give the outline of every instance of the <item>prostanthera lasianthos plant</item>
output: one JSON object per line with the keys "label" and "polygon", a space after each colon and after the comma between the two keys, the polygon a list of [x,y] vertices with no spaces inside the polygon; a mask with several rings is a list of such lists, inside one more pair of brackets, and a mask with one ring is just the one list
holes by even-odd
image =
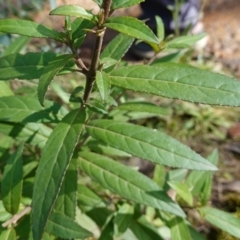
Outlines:
{"label": "prostanthera lasianthos plant", "polygon": [[[23,35],[13,47],[0,57],[0,129],[1,133],[0,152],[2,176],[1,187],[1,239],[102,239],[164,239],[163,227],[169,229],[167,237],[174,240],[205,239],[188,221],[189,209],[198,212],[203,219],[236,237],[240,236],[240,220],[233,215],[210,207],[209,203],[213,174],[217,169],[218,154],[216,150],[206,159],[162,131],[131,123],[124,113],[140,112],[155,115],[167,114],[167,110],[147,101],[132,101],[130,97],[140,93],[187,101],[212,105],[240,106],[240,83],[232,78],[186,65],[171,62],[179,53],[172,53],[167,57],[160,59],[153,58],[145,64],[131,65],[121,60],[135,39],[148,43],[157,54],[164,49],[175,49],[188,48],[204,35],[178,37],[169,41],[165,40],[162,21],[157,17],[157,32],[156,36],[141,20],[124,16],[111,16],[116,9],[124,8],[137,4],[142,0],[95,0],[101,10],[96,14],[75,5],[65,5],[52,10],[49,14],[65,16],[65,26],[63,31],[59,32],[32,21],[13,19],[0,19],[0,33]],[[83,79],[84,85],[76,87],[72,92],[68,104],[63,104],[49,99],[44,100],[48,87],[64,74],[64,81],[69,82],[68,73]],[[68,54],[57,54],[53,52],[29,52],[22,54],[13,51],[26,41],[25,36],[37,38],[49,38],[66,45],[72,52]],[[118,160],[132,156],[155,163],[153,179]],[[26,92],[22,94],[12,91],[6,81],[13,79],[29,81],[38,79],[36,94]],[[78,54],[87,33],[96,37],[90,65],[86,65]],[[108,27],[120,33],[102,50],[103,37]],[[131,93],[125,102],[121,101],[127,90]],[[164,166],[168,167],[167,173]]]}

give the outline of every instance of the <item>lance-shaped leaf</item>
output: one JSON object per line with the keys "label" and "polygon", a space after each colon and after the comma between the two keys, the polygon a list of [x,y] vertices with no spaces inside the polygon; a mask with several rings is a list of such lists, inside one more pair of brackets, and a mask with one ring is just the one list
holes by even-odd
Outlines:
{"label": "lance-shaped leaf", "polygon": [[25,123],[27,124],[19,123],[14,123],[0,122],[0,132],[1,132],[6,135],[11,137],[15,140],[19,142],[25,142],[35,146],[38,146],[39,148],[43,148],[52,130],[51,128],[46,126],[46,125],[39,123]]}
{"label": "lance-shaped leaf", "polygon": [[173,167],[177,167],[190,169],[207,170],[217,170],[216,167],[186,146],[162,132],[155,130],[150,129],[140,126],[136,126],[132,124],[127,123],[108,120],[94,120],[87,124],[86,127],[91,136],[111,146],[144,159],[157,163]]}
{"label": "lance-shaped leaf", "polygon": [[18,148],[11,156],[7,161],[7,163],[4,170],[1,185],[1,193],[3,201],[4,206],[7,211],[12,214],[14,214],[18,212],[21,197],[22,187],[23,170],[22,163],[22,156],[23,144],[21,144]]}
{"label": "lance-shaped leaf", "polygon": [[6,96],[10,96],[14,95],[12,91],[6,82],[0,82],[0,97]]}
{"label": "lance-shaped leaf", "polygon": [[93,153],[87,152],[82,152],[80,155],[79,166],[82,170],[94,180],[101,184],[104,187],[115,193],[116,193],[126,198],[139,203],[147,205],[184,217],[185,215],[179,206],[171,200],[163,190],[159,188],[157,184],[147,177],[142,174],[111,159],[110,158]]}
{"label": "lance-shaped leaf", "polygon": [[[61,120],[68,111],[60,105],[56,103],[50,101],[46,101],[45,108],[42,107],[36,97],[24,96],[9,96],[0,98],[0,120],[4,121],[15,122],[53,122]],[[1,84],[5,82],[0,82]]]}
{"label": "lance-shaped leaf", "polygon": [[168,48],[176,48],[178,49],[191,47],[192,45],[207,35],[204,33],[202,34],[201,34],[190,36],[182,36],[175,38],[172,40],[166,43],[165,47]]}
{"label": "lance-shaped leaf", "polygon": [[126,8],[137,4],[143,1],[144,0],[114,0],[112,3],[112,4],[111,8],[113,9]]}
{"label": "lance-shaped leaf", "polygon": [[64,5],[59,7],[58,7],[50,12],[49,14],[52,15],[70,16],[74,17],[78,17],[86,19],[91,20],[94,18],[94,15],[89,11],[80,6],[76,5]]}
{"label": "lance-shaped leaf", "polygon": [[51,38],[61,42],[63,41],[61,37],[60,33],[41,24],[32,21],[15,19],[4,19],[0,20],[0,32],[2,32],[12,34],[17,34],[31,37],[44,38]]}
{"label": "lance-shaped leaf", "polygon": [[55,202],[61,187],[63,180],[74,150],[80,136],[82,129],[83,124],[86,116],[85,111],[74,110],[64,117],[60,123],[58,124],[49,137],[45,147],[42,154],[36,174],[35,178],[33,194],[32,207],[32,225],[33,235],[35,240],[40,240],[44,231],[46,224]]}
{"label": "lance-shaped leaf", "polygon": [[84,239],[92,236],[92,233],[88,231],[80,226],[70,218],[62,214],[57,212],[53,212],[50,217],[47,224],[46,231],[49,233],[62,238],[67,239],[73,239],[77,238]]}
{"label": "lance-shaped leaf", "polygon": [[171,239],[186,240],[192,240],[189,229],[187,225],[184,220],[184,219],[181,218],[176,216],[177,217],[173,217],[167,224],[170,229],[171,233]]}
{"label": "lance-shaped leaf", "polygon": [[145,41],[150,43],[154,43],[158,44],[159,42],[158,38],[157,38],[149,27],[148,27],[142,22],[141,21],[131,17],[121,16],[119,17],[113,17],[107,18],[106,22],[103,25],[107,27],[115,30],[122,33],[140,40]]}
{"label": "lance-shaped leaf", "polygon": [[28,80],[40,78],[40,77],[43,73],[44,67],[47,66],[51,62],[57,57],[57,54],[49,52],[43,53],[39,53],[35,52],[37,53],[27,53],[23,55],[18,53],[5,56],[1,58],[0,59],[0,80],[7,80],[15,78]]}
{"label": "lance-shaped leaf", "polygon": [[38,97],[39,101],[42,106],[44,105],[44,97],[48,87],[53,78],[67,63],[73,56],[74,55],[68,54],[67,55],[63,55],[56,57],[53,61],[49,63],[49,65],[45,67],[43,73],[40,78],[39,80],[38,89]]}
{"label": "lance-shaped leaf", "polygon": [[233,215],[229,213],[213,208],[207,207],[202,207],[204,208],[200,208],[199,211],[204,219],[215,226],[225,231],[231,235],[237,237],[237,239],[240,235],[240,227],[239,229],[240,223],[240,219]]}
{"label": "lance-shaped leaf", "polygon": [[103,101],[106,101],[109,95],[110,89],[110,85],[108,75],[104,72],[97,71],[96,78],[96,83],[101,97]]}
{"label": "lance-shaped leaf", "polygon": [[106,46],[101,54],[100,58],[102,59],[105,58],[109,58],[117,60],[120,60],[124,55],[130,47],[134,39],[131,37],[120,33]]}
{"label": "lance-shaped leaf", "polygon": [[64,178],[64,180],[62,184],[60,192],[57,199],[53,210],[67,216],[72,219],[75,219],[75,215],[77,199],[77,159],[73,158],[70,163]]}
{"label": "lance-shaped leaf", "polygon": [[236,106],[240,106],[240,83],[234,79],[226,76],[195,68],[184,64],[162,63],[161,66],[135,66],[125,67],[113,70],[109,75],[111,84],[136,91],[148,93],[170,98],[175,98],[193,102],[217,105]]}

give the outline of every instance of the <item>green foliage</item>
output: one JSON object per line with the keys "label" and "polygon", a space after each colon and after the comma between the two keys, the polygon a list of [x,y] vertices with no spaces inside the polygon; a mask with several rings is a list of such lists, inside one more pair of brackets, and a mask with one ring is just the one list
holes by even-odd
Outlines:
{"label": "green foliage", "polygon": [[[181,57],[181,48],[188,48],[204,35],[178,37],[171,40],[165,39],[163,21],[157,16],[157,36],[142,22],[134,18],[124,17],[109,17],[114,10],[138,4],[142,0],[95,0],[101,10],[96,14],[74,5],[61,6],[51,11],[51,15],[65,16],[65,26],[61,33],[42,25],[31,21],[12,19],[0,20],[0,32],[10,34],[22,35],[7,48],[0,58],[0,144],[0,166],[2,173],[1,186],[0,219],[2,226],[0,233],[0,239],[31,239],[35,240],[48,239],[82,239],[92,237],[102,239],[164,239],[163,227],[169,231],[167,238],[188,240],[205,238],[192,227],[185,207],[200,211],[203,219],[234,236],[239,236],[239,219],[230,214],[207,206],[210,198],[213,174],[217,170],[218,154],[216,150],[206,159],[165,133],[165,129],[156,129],[154,125],[139,121],[150,116],[161,120],[170,118],[172,113],[170,107],[150,102],[152,97],[139,98],[139,95],[125,90],[154,95],[158,99],[162,97],[215,105],[240,106],[240,83],[232,78],[175,62]],[[172,48],[180,50],[163,58],[132,66],[121,60],[136,38],[149,44],[157,54],[164,49]],[[21,54],[17,53],[29,41],[30,37],[49,38],[65,44],[72,53],[34,52]],[[79,50],[89,30],[96,38],[94,54],[88,67],[79,56]],[[122,161],[128,159],[131,164],[132,156],[155,164],[153,178],[147,176]],[[24,80],[29,84],[39,83],[28,93],[23,86],[20,90],[11,90],[11,79]],[[101,51],[103,38],[107,27],[120,33]],[[49,94],[48,88],[53,88],[57,94]],[[56,83],[60,78],[62,85]]]}

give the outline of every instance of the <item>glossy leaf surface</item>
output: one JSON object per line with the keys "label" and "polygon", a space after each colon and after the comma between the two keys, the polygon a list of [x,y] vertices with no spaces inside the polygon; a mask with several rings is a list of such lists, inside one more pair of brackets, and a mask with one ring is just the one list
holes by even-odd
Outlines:
{"label": "glossy leaf surface", "polygon": [[62,41],[60,33],[41,24],[39,24],[35,22],[26,20],[14,19],[4,19],[0,20],[0,32],[2,32],[12,34],[17,34],[31,37],[44,38],[50,38],[54,39],[58,41]]}
{"label": "glossy leaf surface", "polygon": [[217,105],[240,106],[240,83],[230,77],[195,68],[184,64],[162,63],[159,67],[152,66],[133,66],[120,68],[112,71],[109,76],[111,84],[136,91],[140,92],[144,92],[170,98],[175,98],[193,102]]}
{"label": "glossy leaf surface", "polygon": [[42,106],[44,105],[44,97],[48,87],[53,78],[67,63],[73,56],[74,55],[68,54],[64,55],[62,55],[57,57],[52,61],[45,67],[41,76],[39,80],[38,89],[38,97],[39,101]]}
{"label": "glossy leaf surface", "polygon": [[116,193],[126,198],[136,202],[154,207],[181,216],[185,216],[185,215],[178,205],[173,202],[167,195],[167,194],[160,189],[157,184],[150,179],[138,172],[108,158],[94,153],[86,152],[82,152],[80,155],[79,166],[82,170],[94,180],[101,184],[104,187],[115,193]]}
{"label": "glossy leaf surface", "polygon": [[120,17],[109,17],[103,25],[107,27],[115,30],[122,33],[140,40],[152,43],[154,43],[158,44],[159,42],[158,38],[155,36],[151,29],[146,26],[143,22],[134,18],[123,16],[124,17],[120,16]]}
{"label": "glossy leaf surface", "polygon": [[49,52],[43,53],[36,53],[38,52],[32,53],[30,52],[23,55],[18,53],[9,55],[4,57],[0,58],[0,79],[3,80],[7,80],[15,78],[28,80],[40,78],[40,77],[43,73],[44,67],[48,66],[49,63],[54,60],[57,56],[57,54]]}
{"label": "glossy leaf surface", "polygon": [[87,130],[91,136],[111,146],[124,151],[131,154],[139,157],[156,163],[165,165],[173,167],[178,167],[190,169],[207,170],[217,170],[217,168],[199,155],[186,146],[162,132],[154,130],[139,126],[137,126],[127,123],[108,120],[97,120],[89,122],[86,126]]}
{"label": "glossy leaf surface", "polygon": [[239,229],[240,223],[240,219],[235,216],[232,214],[213,208],[207,207],[202,207],[204,208],[200,208],[199,210],[203,218],[210,223],[228,233],[233,236],[237,237],[237,239],[240,235],[240,227]]}
{"label": "glossy leaf surface", "polygon": [[18,148],[11,156],[8,160],[3,173],[1,185],[1,193],[3,201],[4,206],[7,211],[12,214],[16,214],[18,211],[21,198],[22,186],[23,171],[22,162],[22,158],[23,144],[21,144]]}
{"label": "glossy leaf surface", "polygon": [[101,97],[103,101],[106,101],[109,95],[110,89],[110,85],[108,75],[104,72],[97,71],[96,79],[96,83]]}
{"label": "glossy leaf surface", "polygon": [[101,54],[100,58],[102,59],[105,58],[111,58],[116,60],[120,60],[124,55],[130,47],[134,39],[131,37],[124,34],[120,33],[106,46]]}
{"label": "glossy leaf surface", "polygon": [[33,235],[35,240],[40,240],[44,231],[45,226],[49,216],[51,212],[61,187],[64,176],[70,162],[72,155],[81,133],[83,124],[86,116],[84,111],[74,110],[64,117],[62,120],[53,131],[49,137],[45,147],[42,154],[37,171],[34,184],[34,188],[32,204],[33,211],[32,212],[32,221]]}
{"label": "glossy leaf surface", "polygon": [[113,9],[126,8],[134,5],[139,3],[143,1],[144,0],[114,0],[112,3],[112,4],[111,8]]}
{"label": "glossy leaf surface", "polygon": [[0,97],[0,120],[12,122],[53,122],[61,120],[63,116],[67,113],[67,110],[60,105],[54,102],[46,101],[45,108],[42,107],[36,97],[24,96],[10,96],[6,97]]}
{"label": "glossy leaf surface", "polygon": [[58,236],[65,239],[73,239],[77,238],[84,239],[89,237],[92,236],[92,233],[91,233],[85,229],[80,226],[70,218],[62,214],[55,212],[53,212],[50,217],[47,224],[46,231],[56,236]]}
{"label": "glossy leaf surface", "polygon": [[60,6],[53,10],[48,14],[52,15],[56,15],[67,16],[78,17],[90,20],[95,16],[89,11],[88,11],[84,8],[80,6],[76,5],[62,5],[64,6]]}

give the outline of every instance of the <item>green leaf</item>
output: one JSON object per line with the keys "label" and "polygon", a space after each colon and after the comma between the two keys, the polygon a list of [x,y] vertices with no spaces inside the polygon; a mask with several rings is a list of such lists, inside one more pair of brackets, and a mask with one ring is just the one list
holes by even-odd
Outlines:
{"label": "green leaf", "polygon": [[47,224],[46,229],[47,232],[56,236],[60,236],[59,237],[68,239],[79,238],[84,239],[92,236],[92,233],[91,233],[85,229],[80,226],[70,218],[60,213],[54,212],[53,212],[50,217]]}
{"label": "green leaf", "polygon": [[64,117],[62,120],[53,131],[49,137],[45,147],[44,148],[35,177],[32,205],[32,224],[33,236],[35,240],[40,240],[44,231],[45,226],[53,207],[60,190],[64,177],[66,171],[70,162],[74,150],[82,131],[82,127],[86,117],[85,111],[74,110]]}
{"label": "green leaf", "polygon": [[[54,102],[46,101],[45,108],[42,107],[36,97],[24,96],[9,96],[0,98],[0,120],[4,121],[15,122],[55,122],[61,120],[63,116],[67,113],[66,109],[60,105]],[[3,83],[5,82],[0,82],[0,84]]]}
{"label": "green leaf", "polygon": [[114,238],[114,228],[113,219],[112,215],[108,217],[107,222],[101,232],[101,234],[99,238],[97,239],[100,240],[113,240]]}
{"label": "green leaf", "polygon": [[39,148],[43,148],[52,130],[51,128],[44,125],[40,123],[25,123],[27,124],[19,123],[1,123],[0,121],[0,132],[1,132],[6,135],[11,137],[19,142],[24,142],[32,144],[30,145],[38,146]]}
{"label": "green leaf", "polygon": [[38,97],[39,101],[42,106],[44,105],[44,97],[48,87],[53,78],[67,63],[72,57],[73,59],[73,55],[69,54],[65,54],[67,55],[61,55],[55,58],[53,61],[49,62],[48,66],[45,67],[41,76],[39,80],[38,89]]}
{"label": "green leaf", "polygon": [[3,173],[1,185],[1,193],[3,201],[4,206],[7,211],[12,214],[16,214],[18,211],[20,203],[22,188],[23,169],[22,164],[22,158],[23,144],[21,144],[18,148],[11,156],[8,160]]}
{"label": "green leaf", "polygon": [[64,6],[60,6],[50,12],[49,15],[57,15],[66,16],[79,17],[85,19],[91,20],[95,17],[94,16],[90,11],[88,11],[82,7],[77,5],[62,5]]}
{"label": "green leaf", "polygon": [[110,90],[110,86],[109,79],[107,74],[103,72],[97,71],[96,79],[96,83],[101,97],[103,101],[107,100],[107,99],[109,95]]}
{"label": "green leaf", "polygon": [[140,223],[137,221],[132,221],[130,227],[131,231],[133,232],[137,239],[138,240],[163,240],[156,232]]}
{"label": "green leaf", "polygon": [[31,37],[44,38],[51,38],[61,42],[63,41],[61,37],[60,33],[41,24],[34,22],[26,20],[14,19],[3,19],[1,20],[0,21],[0,32],[2,32],[12,34],[17,34]]}
{"label": "green leaf", "polygon": [[190,169],[207,170],[217,170],[217,168],[199,155],[186,146],[162,132],[155,130],[150,129],[140,126],[136,126],[132,124],[121,122],[114,121],[110,120],[97,120],[89,122],[86,126],[87,130],[91,136],[111,146],[144,159],[157,163],[173,167],[177,167]]}
{"label": "green leaf", "polygon": [[51,52],[41,53],[36,52],[34,53],[29,52],[23,55],[18,53],[5,56],[0,58],[0,79],[3,80],[7,80],[16,78],[21,79],[28,79],[26,80],[36,79],[40,78],[43,73],[44,69],[44,67],[48,66],[50,62],[57,58],[57,54]]}
{"label": "green leaf", "polygon": [[200,214],[201,214],[204,219],[218,228],[219,228],[233,236],[237,237],[237,239],[240,235],[240,227],[239,229],[240,223],[240,219],[233,215],[217,209],[208,207],[204,207],[199,209]]}
{"label": "green leaf", "polygon": [[118,106],[118,109],[125,110],[127,110],[137,112],[145,112],[155,114],[162,116],[170,116],[172,111],[171,110],[170,108],[166,108],[160,107],[154,104],[147,102],[142,102],[138,101],[140,102],[127,102],[122,104]]}
{"label": "green leaf", "polygon": [[14,94],[6,82],[1,82],[0,80],[0,97],[9,96],[15,95]]}
{"label": "green leaf", "polygon": [[155,16],[156,24],[157,36],[159,40],[159,42],[162,42],[164,40],[165,36],[165,31],[164,24],[162,20],[159,16]]}
{"label": "green leaf", "polygon": [[126,8],[137,4],[144,1],[145,0],[114,0],[112,3],[112,4],[111,8],[115,10],[116,9],[122,8]]}
{"label": "green leaf", "polygon": [[109,74],[111,84],[136,91],[148,93],[170,98],[175,98],[193,102],[217,105],[236,106],[240,106],[240,83],[237,81],[227,76],[222,75],[195,68],[184,64],[162,63],[161,66],[132,66],[115,69]]}
{"label": "green leaf", "polygon": [[21,36],[19,37],[12,42],[5,50],[3,54],[3,56],[4,56],[12,54],[19,52],[30,40],[30,38],[25,36]]}
{"label": "green leaf", "polygon": [[126,35],[120,33],[106,46],[100,56],[101,59],[107,58],[111,58],[116,60],[118,61],[123,57],[130,47],[134,39],[133,38]]}
{"label": "green leaf", "polygon": [[88,175],[94,180],[101,184],[104,187],[115,193],[119,194],[123,197],[139,203],[154,207],[184,217],[185,215],[178,205],[173,202],[167,195],[167,194],[160,189],[157,184],[147,177],[142,174],[107,157],[99,155],[94,153],[86,152],[81,152],[80,157],[79,163],[79,167]]}
{"label": "green leaf", "polygon": [[124,233],[128,228],[132,220],[134,211],[133,206],[129,205],[130,204],[124,203],[119,209],[115,217],[114,218],[114,224],[116,227],[117,236],[118,235],[120,235]]}
{"label": "green leaf", "polygon": [[1,233],[0,238],[2,240],[15,240],[16,238],[16,233],[14,229],[12,228],[5,230]]}
{"label": "green leaf", "polygon": [[192,226],[188,225],[189,230],[191,235],[191,239],[194,240],[206,240],[206,238],[200,234],[197,230],[195,230]]}
{"label": "green leaf", "polygon": [[55,211],[67,216],[72,219],[75,219],[75,215],[77,198],[77,159],[73,157],[66,172],[61,188],[59,195],[54,206],[54,211]]}
{"label": "green leaf", "polygon": [[176,182],[168,182],[168,183],[172,189],[176,191],[177,194],[191,206],[193,205],[193,197],[190,191],[189,187],[186,183]]}
{"label": "green leaf", "polygon": [[148,27],[142,22],[141,21],[131,17],[121,16],[119,17],[113,17],[107,18],[106,23],[105,21],[104,26],[115,30],[122,33],[140,40],[145,41],[150,43],[154,43],[158,44],[159,42],[158,38],[157,38],[149,27]]}
{"label": "green leaf", "polygon": [[101,197],[100,197],[90,189],[84,185],[80,184],[78,186],[78,201],[79,205],[81,205],[93,207],[104,207],[106,205]]}
{"label": "green leaf", "polygon": [[195,43],[207,35],[204,33],[201,34],[189,36],[182,36],[175,38],[174,39],[170,41],[165,44],[165,48],[175,48],[179,49],[184,48],[188,48],[192,46]]}
{"label": "green leaf", "polygon": [[190,233],[190,232],[187,225],[184,220],[184,219],[181,218],[176,216],[177,217],[173,217],[167,224],[170,229],[171,233],[171,239],[186,240],[192,240]]}

